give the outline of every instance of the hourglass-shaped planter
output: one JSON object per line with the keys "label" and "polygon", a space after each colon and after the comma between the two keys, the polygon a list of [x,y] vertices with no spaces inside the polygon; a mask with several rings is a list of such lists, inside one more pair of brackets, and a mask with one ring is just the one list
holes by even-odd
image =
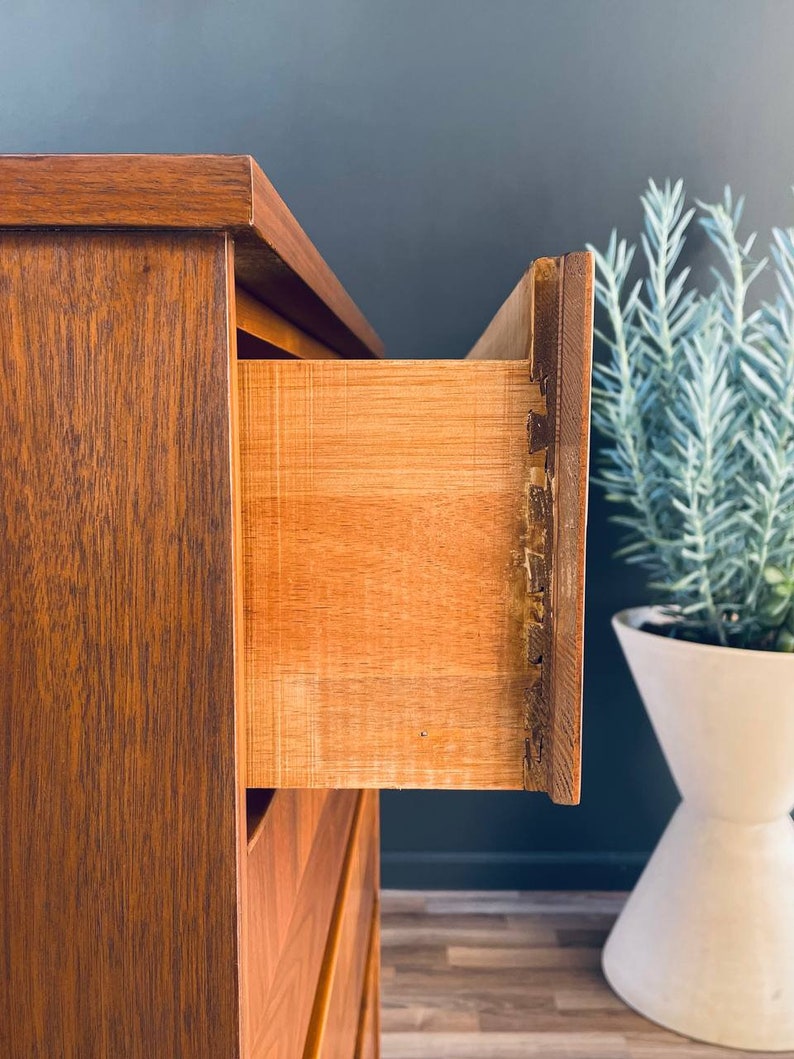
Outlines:
{"label": "hourglass-shaped planter", "polygon": [[647,607],[618,613],[613,624],[656,733],[683,798],[609,938],[603,954],[603,970],[614,991],[643,1016],[684,1035],[723,1046],[774,1051],[794,1049],[794,825],[789,815],[794,803],[794,656],[694,644],[641,631],[640,625],[659,616]]}

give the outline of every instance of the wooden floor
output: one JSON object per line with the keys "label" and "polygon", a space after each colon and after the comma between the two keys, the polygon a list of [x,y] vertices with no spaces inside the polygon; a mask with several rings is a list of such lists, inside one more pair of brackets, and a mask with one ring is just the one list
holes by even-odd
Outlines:
{"label": "wooden floor", "polygon": [[386,891],[382,896],[382,1059],[734,1059],[765,1054],[712,1047],[691,1042],[653,1025],[626,1007],[608,988],[599,969],[600,950],[626,895],[607,893],[491,893]]}

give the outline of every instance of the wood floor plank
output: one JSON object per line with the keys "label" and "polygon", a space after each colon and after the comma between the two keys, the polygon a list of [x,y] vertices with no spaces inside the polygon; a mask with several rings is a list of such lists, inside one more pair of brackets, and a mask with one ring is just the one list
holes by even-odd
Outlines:
{"label": "wood floor plank", "polygon": [[624,1006],[619,1009],[612,1010],[570,1011],[563,1014],[559,1012],[527,1011],[519,1007],[502,1011],[485,1011],[479,1017],[479,1028],[484,1031],[518,1032],[530,1027],[534,1032],[582,1034],[587,1033],[612,1035],[617,1034],[643,1033],[647,1028],[647,1021],[633,1011]]}
{"label": "wood floor plank", "polygon": [[450,946],[447,950],[447,958],[450,966],[479,968],[484,967],[515,968],[597,968],[600,964],[600,952],[589,948],[531,947],[518,944],[514,947]]}
{"label": "wood floor plank", "polygon": [[631,1059],[742,1059],[792,1059],[793,1052],[752,1052],[720,1047],[683,1039],[660,1028],[655,1028],[652,1032],[627,1035],[627,1043]]}
{"label": "wood floor plank", "polygon": [[380,892],[382,918],[392,914],[407,913],[418,913],[426,910],[426,896],[425,892],[412,891],[390,890],[385,889]]}
{"label": "wood floor plank", "polygon": [[[509,927],[507,917],[499,916],[455,915],[446,916],[422,914],[408,916],[392,917],[383,925],[382,946],[397,947],[408,945],[435,946],[441,945],[484,946],[488,947],[524,945],[553,946],[560,943],[560,932],[535,918],[523,917],[521,921]],[[573,934],[569,928],[567,934]]]}
{"label": "wood floor plank", "polygon": [[553,992],[555,1006],[559,1012],[597,1010],[621,1010],[626,1007],[621,1000],[610,990],[605,983],[583,988],[559,989]]}
{"label": "wood floor plank", "polygon": [[[610,990],[600,970],[600,950],[626,894],[558,893],[384,892],[382,904],[382,1059],[742,1059],[761,1059],[768,1054],[717,1048],[687,1040],[651,1023],[630,1009]],[[777,1059],[794,1059],[794,1053],[778,1053]]]}
{"label": "wood floor plank", "polygon": [[587,927],[561,929],[556,931],[556,940],[558,945],[563,948],[569,947],[602,949],[607,939],[609,933],[609,929],[595,929]]}
{"label": "wood floor plank", "polygon": [[469,1032],[474,1033],[481,1029],[477,1010],[456,1009],[443,1006],[411,1006],[383,1009],[381,1015],[381,1025],[384,1033],[394,1033],[416,1031],[427,1033]]}
{"label": "wood floor plank", "polygon": [[508,1033],[469,1033],[461,1032],[437,1034],[409,1032],[383,1035],[382,1059],[632,1059],[626,1040],[620,1035],[562,1033],[552,1034],[528,1032]]}
{"label": "wood floor plank", "polygon": [[[503,967],[473,968],[451,967],[437,968],[430,977],[425,967],[399,966],[389,963],[385,969],[389,971],[393,990],[403,993],[413,989],[418,996],[439,990],[474,995],[515,995],[540,990],[552,996],[559,989],[582,989],[600,986],[605,990],[609,990],[598,968],[508,968]],[[384,952],[383,959],[388,961],[391,953]]]}
{"label": "wood floor plank", "polygon": [[616,916],[625,902],[625,894],[599,893],[545,892],[507,893],[453,893],[431,892],[426,894],[426,908],[428,912],[484,913],[507,914],[544,914],[581,912],[606,914]]}
{"label": "wood floor plank", "polygon": [[442,943],[434,945],[426,944],[392,944],[389,948],[389,963],[398,971],[439,968],[445,968],[449,966],[446,946]]}

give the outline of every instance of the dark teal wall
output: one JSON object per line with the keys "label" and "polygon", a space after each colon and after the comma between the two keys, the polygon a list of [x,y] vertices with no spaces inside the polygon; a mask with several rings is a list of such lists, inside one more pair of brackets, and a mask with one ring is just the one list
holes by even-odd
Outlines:
{"label": "dark teal wall", "polygon": [[[633,233],[638,223],[637,196],[648,176],[682,175],[698,197],[717,196],[725,180],[749,193],[748,218],[760,228],[791,221],[794,174],[794,6],[787,0],[330,0],[143,0],[136,4],[75,0],[71,3],[0,1],[0,152],[90,151],[253,152],[382,336],[392,356],[455,357],[465,352],[532,257],[605,241],[613,223]],[[643,584],[609,559],[614,540],[600,499],[593,497],[589,538],[584,787],[581,808],[556,808],[537,795],[466,793],[390,793],[382,799],[385,884],[496,887],[621,885],[631,880],[674,806],[675,793],[607,624],[613,610],[643,600]]]}

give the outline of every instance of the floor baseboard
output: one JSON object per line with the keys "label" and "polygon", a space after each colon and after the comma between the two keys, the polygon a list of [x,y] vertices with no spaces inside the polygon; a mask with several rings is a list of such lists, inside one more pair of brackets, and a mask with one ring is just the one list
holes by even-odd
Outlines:
{"label": "floor baseboard", "polygon": [[628,890],[634,886],[651,854],[641,852],[616,852],[578,853],[547,851],[541,852],[492,853],[476,852],[425,852],[383,851],[382,856],[382,886],[389,889],[544,890]]}

